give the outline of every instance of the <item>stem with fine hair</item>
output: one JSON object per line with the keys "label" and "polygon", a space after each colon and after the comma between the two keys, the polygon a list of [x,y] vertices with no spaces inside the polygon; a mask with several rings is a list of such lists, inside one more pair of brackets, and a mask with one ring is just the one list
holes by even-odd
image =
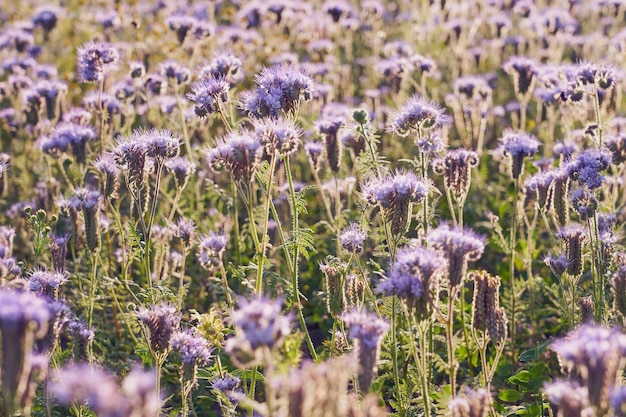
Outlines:
{"label": "stem with fine hair", "polygon": [[293,302],[297,308],[299,321],[302,329],[305,335],[305,339],[313,360],[317,362],[317,355],[305,322],[302,305],[300,301],[300,297],[298,271],[299,245],[298,236],[300,232],[299,227],[299,215],[291,170],[289,156],[287,155],[284,160],[289,187],[292,210],[292,219],[293,223],[292,228],[292,238],[295,239],[294,244],[293,259],[291,263],[293,267],[292,271],[292,282]]}
{"label": "stem with fine hair", "polygon": [[267,180],[266,200],[263,213],[264,219],[263,229],[261,237],[260,246],[258,253],[257,278],[256,276],[255,290],[256,294],[261,294],[263,290],[263,271],[265,260],[265,253],[268,240],[268,225],[269,219],[270,203],[272,196],[272,188],[273,178],[277,157],[276,151],[275,150],[271,157],[269,172]]}

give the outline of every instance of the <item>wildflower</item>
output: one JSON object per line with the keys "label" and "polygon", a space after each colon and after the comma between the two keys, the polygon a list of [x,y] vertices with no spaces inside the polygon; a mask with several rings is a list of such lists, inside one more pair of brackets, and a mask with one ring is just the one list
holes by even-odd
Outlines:
{"label": "wildflower", "polygon": [[595,311],[593,299],[591,296],[586,296],[579,298],[578,303],[580,307],[581,321],[582,324],[593,323],[594,319],[594,309]]}
{"label": "wildflower", "polygon": [[626,417],[626,387],[622,386],[616,386],[613,390],[611,397],[611,407],[613,408],[616,417]]}
{"label": "wildflower", "polygon": [[488,390],[481,388],[483,389],[474,390],[466,389],[464,396],[458,396],[451,400],[448,406],[452,417],[483,417],[487,415],[491,407],[491,398]]}
{"label": "wildflower", "polygon": [[577,383],[563,380],[556,380],[544,386],[544,392],[549,401],[554,405],[558,406],[557,417],[581,417],[593,415],[589,402],[587,390],[582,387]]}
{"label": "wildflower", "polygon": [[584,189],[578,189],[572,192],[572,208],[577,212],[579,216],[581,221],[585,221],[593,217],[597,211],[598,207],[598,202],[594,194],[588,190],[583,188]]}
{"label": "wildflower", "polygon": [[567,267],[567,272],[573,276],[579,276],[582,272],[583,263],[582,252],[582,243],[586,241],[587,237],[585,230],[581,225],[575,224],[571,224],[561,228],[557,235],[560,238],[565,242],[568,266]]}
{"label": "wildflower", "polygon": [[324,145],[320,142],[306,142],[304,147],[309,157],[309,162],[312,170],[317,171],[321,168],[322,157],[323,155]]}
{"label": "wildflower", "polygon": [[146,154],[142,131],[135,131],[133,135],[117,142],[112,152],[114,160],[118,168],[126,170],[126,179],[127,183],[130,187],[132,192],[136,192],[147,188],[147,177],[148,173],[146,163]]}
{"label": "wildflower", "polygon": [[346,251],[357,254],[363,251],[364,242],[367,236],[361,229],[357,223],[351,223],[350,225],[342,230],[339,235],[339,239],[341,247],[345,249]]}
{"label": "wildflower", "polygon": [[35,26],[41,27],[46,35],[53,30],[56,26],[58,19],[59,14],[63,13],[63,9],[48,5],[37,8],[31,20]]}
{"label": "wildflower", "polygon": [[611,135],[606,138],[604,142],[609,150],[612,152],[612,160],[617,164],[621,163],[626,162],[626,133],[621,133],[618,135]]}
{"label": "wildflower", "polygon": [[512,57],[503,65],[503,69],[509,74],[513,76],[515,92],[517,96],[524,96],[531,92],[535,85],[537,72],[537,65],[534,61],[524,57]]}
{"label": "wildflower", "polygon": [[553,171],[548,170],[548,171],[538,173],[526,179],[524,183],[524,186],[526,201],[536,201],[539,208],[545,212],[547,212],[552,205],[553,195],[553,183],[555,175]]}
{"label": "wildflower", "polygon": [[457,149],[449,152],[441,159],[433,161],[432,165],[434,173],[444,176],[444,184],[447,190],[451,190],[453,195],[457,201],[462,201],[466,196],[471,183],[471,168],[476,167],[479,162],[478,156],[475,152],[462,149]]}
{"label": "wildflower", "polygon": [[344,288],[343,274],[344,276],[347,265],[337,258],[330,255],[326,257],[325,262],[319,264],[320,271],[324,274],[326,292],[327,310],[332,317],[335,318],[345,309],[346,303],[346,296]]}
{"label": "wildflower", "polygon": [[501,139],[502,144],[501,145],[505,155],[511,158],[511,176],[513,180],[517,180],[522,175],[524,166],[524,158],[535,155],[540,144],[536,137],[525,132],[519,131],[517,132],[508,130]]}
{"label": "wildflower", "polygon": [[622,263],[618,267],[612,276],[612,285],[613,305],[613,309],[617,312],[623,317],[626,317],[626,264]]}
{"label": "wildflower", "polygon": [[30,372],[31,363],[30,359],[33,352],[33,342],[44,338],[47,334],[50,316],[50,312],[47,301],[30,292],[19,292],[12,290],[0,289],[0,338],[3,342],[10,341],[10,343],[2,343],[2,349],[0,353],[0,368],[2,372],[0,384],[5,411],[10,415],[23,406],[22,402]]}
{"label": "wildflower", "polygon": [[491,275],[485,271],[468,273],[468,278],[474,282],[474,293],[472,307],[472,328],[477,330],[486,331],[490,323],[496,319],[495,315],[499,305],[499,290],[501,281],[500,277]]}
{"label": "wildflower", "polygon": [[183,246],[188,249],[192,247],[195,242],[195,234],[196,228],[195,224],[193,220],[189,220],[181,216],[174,227],[174,235],[178,238],[183,242]]}
{"label": "wildflower", "polygon": [[146,156],[154,158],[159,164],[178,156],[180,148],[180,138],[167,130],[152,129],[148,131],[135,132],[140,135],[146,151]]}
{"label": "wildflower", "polygon": [[240,59],[231,54],[225,53],[216,56],[211,63],[211,64],[205,67],[201,71],[201,76],[216,79],[223,79],[229,84],[234,84],[238,79],[241,72],[240,70],[242,63]]}
{"label": "wildflower", "polygon": [[428,243],[434,248],[441,251],[448,262],[448,278],[450,289],[450,296],[455,295],[457,290],[462,284],[467,267],[468,261],[476,261],[482,256],[485,246],[484,237],[477,234],[470,229],[457,227],[451,228],[448,224],[444,224],[430,231],[426,238]]}
{"label": "wildflower", "polygon": [[424,129],[429,130],[442,125],[444,120],[444,112],[438,105],[432,102],[428,102],[419,95],[414,95],[396,112],[392,115],[389,124],[389,129],[393,132],[401,136],[407,136],[411,131],[420,132]]}
{"label": "wildflower", "polygon": [[29,289],[39,295],[45,296],[54,299],[58,298],[58,293],[60,286],[64,284],[67,280],[67,276],[63,273],[57,272],[52,273],[44,270],[36,270],[31,275],[29,281]]}
{"label": "wildflower", "polygon": [[496,344],[501,344],[505,342],[507,338],[508,319],[507,318],[505,309],[502,307],[497,307],[494,312],[492,320],[487,321],[487,333],[491,341]]}
{"label": "wildflower", "polygon": [[119,196],[118,192],[120,185],[120,170],[115,164],[111,156],[98,159],[94,164],[94,166],[104,177],[102,192],[103,195],[110,199],[117,199]]}
{"label": "wildflower", "polygon": [[222,109],[225,104],[229,101],[229,91],[230,87],[224,78],[208,78],[200,82],[196,83],[192,86],[193,93],[186,95],[188,99],[196,103],[194,107],[194,111],[197,116],[202,118],[207,116],[207,115],[216,113]]}
{"label": "wildflower", "polygon": [[616,382],[616,376],[621,367],[621,362],[624,358],[625,336],[615,330],[610,330],[596,325],[584,325],[570,333],[564,338],[553,343],[551,348],[555,351],[566,368],[575,369],[580,377],[582,384],[587,390],[590,404],[595,407],[599,415],[608,411],[611,389]]}
{"label": "wildflower", "polygon": [[441,254],[434,250],[421,247],[415,248],[406,247],[398,251],[395,262],[393,263],[387,280],[381,282],[378,287],[378,291],[386,295],[395,295],[407,302],[409,308],[414,309],[420,319],[426,319],[430,317],[438,297],[439,285],[439,277],[446,267],[446,260]]}
{"label": "wildflower", "polygon": [[142,308],[136,313],[137,317],[142,324],[142,329],[151,350],[155,353],[163,353],[168,350],[171,337],[175,330],[178,326],[180,321],[180,315],[173,306],[166,304],[159,304],[146,308]]}
{"label": "wildflower", "polygon": [[117,50],[107,43],[98,43],[90,41],[78,48],[77,55],[77,71],[80,82],[99,82],[103,79],[105,69],[110,66],[115,64],[119,59],[119,54]]}
{"label": "wildflower", "polygon": [[178,331],[173,334],[170,339],[170,345],[171,349],[179,354],[181,358],[183,366],[181,369],[181,374],[184,380],[195,382],[197,375],[197,371],[198,367],[202,367],[208,365],[212,357],[211,355],[212,351],[208,344],[208,341],[203,337],[189,330]]}
{"label": "wildflower", "polygon": [[250,115],[258,118],[267,117],[278,117],[281,111],[285,113],[292,113],[297,110],[300,100],[308,101],[312,99],[313,87],[313,81],[307,74],[293,66],[273,66],[275,67],[264,68],[255,78],[258,85],[257,89],[250,93],[243,95],[241,105],[242,109]]}
{"label": "wildflower", "polygon": [[187,182],[191,175],[196,171],[196,167],[195,163],[189,161],[189,159],[185,157],[178,156],[165,161],[165,166],[174,176],[176,183],[177,190],[184,186]]}
{"label": "wildflower", "polygon": [[392,233],[396,235],[404,233],[409,226],[412,209],[412,204],[421,202],[427,195],[429,190],[428,184],[420,180],[412,173],[399,171],[393,175],[389,175],[382,180],[373,179],[364,186],[363,193],[367,202],[373,205],[377,205],[383,209],[386,213],[387,219],[390,223]]}
{"label": "wildflower", "polygon": [[171,60],[167,60],[159,64],[160,68],[161,74],[169,80],[174,81],[175,85],[181,85],[187,82],[191,76],[190,70],[182,66],[175,61]]}
{"label": "wildflower", "polygon": [[49,141],[54,144],[54,147],[64,152],[71,145],[72,152],[77,162],[84,163],[86,159],[86,145],[97,138],[97,134],[91,127],[70,123],[60,123],[52,131]]}
{"label": "wildflower", "polygon": [[544,259],[544,263],[550,268],[553,274],[559,278],[567,271],[568,267],[568,263],[567,256],[563,255],[557,256],[547,255]]}
{"label": "wildflower", "polygon": [[94,331],[88,327],[85,321],[81,320],[74,320],[69,323],[69,329],[71,332],[73,341],[72,348],[72,354],[74,363],[87,362],[91,359],[90,355],[91,348],[95,335]]}
{"label": "wildflower", "polygon": [[222,144],[208,150],[206,159],[209,166],[213,171],[218,171],[224,168],[228,170],[236,181],[250,182],[256,170],[261,158],[262,150],[261,144],[248,132],[245,131],[241,133],[233,133],[228,136]]}
{"label": "wildflower", "polygon": [[67,253],[67,243],[70,238],[70,234],[55,234],[51,236],[50,250],[51,256],[53,263],[54,270],[61,273],[65,272],[65,261]]}
{"label": "wildflower", "polygon": [[357,374],[358,388],[361,393],[367,393],[376,373],[381,341],[382,337],[389,329],[389,324],[385,321],[379,318],[374,314],[369,314],[364,311],[352,311],[343,315],[342,319],[350,327],[349,337],[355,341],[355,345],[356,355],[358,359],[359,367]]}
{"label": "wildflower", "polygon": [[322,118],[317,121],[315,125],[317,130],[323,138],[326,152],[326,157],[329,163],[331,170],[335,173],[339,171],[341,160],[342,143],[338,139],[339,130],[344,125],[345,121],[344,117],[333,116],[335,117],[327,116],[329,117]]}
{"label": "wildflower", "polygon": [[564,225],[568,223],[569,205],[568,193],[570,180],[570,177],[566,169],[560,168],[553,172],[554,174],[552,189],[553,196],[552,197],[553,214],[556,220],[560,225]]}
{"label": "wildflower", "polygon": [[265,147],[267,154],[272,155],[276,152],[279,156],[283,158],[293,154],[297,149],[299,142],[299,138],[301,134],[301,130],[296,126],[294,122],[288,119],[280,118],[267,118],[254,121],[255,132],[256,140]]}
{"label": "wildflower", "polygon": [[594,189],[599,188],[602,184],[604,177],[600,172],[606,170],[611,163],[612,157],[611,153],[605,148],[601,149],[588,149],[579,154],[577,158],[566,165],[565,169],[572,179],[578,180],[580,184],[585,186],[590,189]]}
{"label": "wildflower", "polygon": [[227,243],[227,239],[225,235],[221,234],[217,234],[213,232],[207,236],[202,237],[199,243],[199,247],[198,258],[202,267],[206,269],[211,269],[216,267],[223,263],[222,259]]}
{"label": "wildflower", "polygon": [[133,61],[129,63],[130,71],[130,77],[133,79],[140,78],[146,75],[146,70],[145,65],[141,62],[137,61]]}
{"label": "wildflower", "polygon": [[223,377],[217,377],[211,381],[210,387],[215,390],[219,391],[224,394],[229,401],[234,404],[238,404],[237,394],[242,394],[243,392],[241,388],[241,379],[227,374]]}

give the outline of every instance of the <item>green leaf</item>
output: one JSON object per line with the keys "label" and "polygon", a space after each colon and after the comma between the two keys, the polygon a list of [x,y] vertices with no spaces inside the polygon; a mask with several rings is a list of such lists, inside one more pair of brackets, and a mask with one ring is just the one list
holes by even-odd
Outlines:
{"label": "green leaf", "polygon": [[513,384],[526,384],[531,381],[531,376],[530,372],[526,370],[521,371],[515,375],[509,378],[509,382]]}
{"label": "green leaf", "polygon": [[498,398],[503,401],[508,402],[515,402],[519,401],[523,394],[516,390],[512,389],[507,389],[509,390],[505,390],[498,393]]}
{"label": "green leaf", "polygon": [[547,367],[543,362],[540,362],[533,366],[529,371],[530,374],[532,379],[534,379],[539,376],[543,374],[546,371]]}

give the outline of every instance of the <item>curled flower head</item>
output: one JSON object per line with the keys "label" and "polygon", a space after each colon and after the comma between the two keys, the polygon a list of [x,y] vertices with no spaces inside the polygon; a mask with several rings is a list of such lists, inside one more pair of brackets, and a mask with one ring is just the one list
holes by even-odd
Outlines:
{"label": "curled flower head", "polygon": [[578,189],[572,192],[572,208],[577,212],[579,216],[581,221],[585,221],[593,216],[597,212],[598,206],[598,201],[593,193],[588,190],[583,188],[584,189]]}
{"label": "curled flower head", "polygon": [[270,348],[278,347],[286,336],[291,333],[291,318],[281,314],[281,306],[282,302],[279,300],[271,300],[264,298],[249,300],[241,299],[239,303],[239,308],[233,312],[232,317],[233,322],[236,328],[237,334],[236,338],[230,340],[238,339],[247,342],[254,351],[261,347],[266,347]]}
{"label": "curled flower head", "polygon": [[207,339],[192,331],[188,330],[174,332],[170,339],[170,346],[174,352],[178,352],[184,365],[190,365],[202,367],[208,364],[212,358],[211,354],[212,352]]}
{"label": "curled flower head", "polygon": [[219,266],[222,262],[222,257],[227,244],[227,239],[225,235],[211,232],[208,236],[202,237],[199,244],[198,258],[202,267],[206,269],[211,269]]}
{"label": "curled flower head", "polygon": [[199,117],[205,117],[208,115],[217,113],[228,102],[230,86],[223,78],[208,78],[200,82],[196,83],[192,86],[192,93],[187,95],[188,99],[196,103],[194,107],[195,114]]}
{"label": "curled flower head", "polygon": [[458,202],[467,195],[471,182],[471,168],[476,167],[479,161],[479,157],[475,152],[464,149],[457,149],[449,152],[441,159],[433,161],[432,166],[435,173],[444,176],[444,184],[446,188],[452,191],[452,194]]}
{"label": "curled flower head", "polygon": [[505,155],[511,158],[511,176],[514,180],[518,178],[523,174],[524,158],[535,155],[537,153],[540,142],[532,135],[525,132],[509,130],[505,132],[503,137],[501,139],[501,147]]}
{"label": "curled flower head", "polygon": [[557,235],[561,239],[564,241],[565,245],[567,261],[567,272],[573,276],[581,275],[583,266],[582,245],[586,240],[587,236],[585,228],[578,224],[570,224],[561,228]]}
{"label": "curled flower head", "polygon": [[467,267],[468,261],[476,261],[482,256],[485,246],[485,240],[483,236],[477,234],[470,229],[457,227],[451,228],[448,224],[444,224],[431,231],[427,236],[428,243],[434,248],[441,251],[448,262],[448,278],[451,290],[455,291],[462,283]]}
{"label": "curled flower head", "polygon": [[412,130],[416,133],[423,129],[428,130],[442,125],[444,121],[444,113],[443,109],[433,102],[429,102],[420,96],[416,95],[410,98],[398,111],[393,114],[389,123],[389,129],[393,132],[401,136],[407,136]]}
{"label": "curled flower head", "polygon": [[363,248],[363,244],[367,236],[361,229],[357,223],[351,223],[350,225],[342,230],[339,235],[340,246],[349,252],[358,253],[362,252]]}
{"label": "curled flower head", "polygon": [[408,228],[411,214],[412,204],[420,202],[428,195],[429,189],[429,184],[418,179],[416,175],[410,172],[404,172],[400,171],[381,180],[375,179],[367,183],[363,188],[363,193],[367,202],[373,205],[377,205],[386,211],[391,225],[392,233],[397,234],[403,233]]}
{"label": "curled flower head", "polygon": [[298,108],[300,100],[308,101],[312,99],[313,89],[313,80],[302,70],[290,65],[265,68],[255,77],[258,87],[252,92],[242,96],[241,108],[250,115],[258,118],[267,117],[275,117],[279,116],[281,111],[285,113],[293,112]]}
{"label": "curled flower head", "polygon": [[169,346],[171,336],[178,326],[180,322],[180,315],[177,310],[173,306],[166,304],[160,304],[146,308],[142,308],[136,313],[137,317],[142,324],[147,339],[149,343],[150,348],[156,352],[164,352]]}
{"label": "curled flower head", "polygon": [[29,281],[29,289],[34,292],[40,295],[44,295],[51,298],[57,298],[59,288],[67,281],[67,277],[64,273],[58,272],[51,272],[43,270],[36,270],[31,275]]}
{"label": "curled flower head", "polygon": [[241,133],[233,133],[228,136],[222,144],[208,150],[206,159],[208,166],[216,172],[224,168],[228,170],[236,181],[250,182],[260,160],[263,148],[259,141],[250,133],[245,131]]}
{"label": "curled flower head", "polygon": [[533,91],[531,91],[536,81],[537,69],[537,65],[535,61],[524,57],[512,57],[503,65],[503,69],[508,73],[513,76],[515,92],[519,95],[525,95]]}
{"label": "curled flower head", "polygon": [[594,189],[598,188],[603,184],[604,177],[600,172],[607,169],[611,163],[612,159],[612,153],[603,147],[602,149],[588,149],[579,154],[577,158],[568,163],[565,167],[565,169],[572,179],[576,179],[580,184],[585,186],[590,189]]}
{"label": "curled flower head", "polygon": [[105,67],[115,64],[119,59],[119,54],[118,50],[107,43],[101,43],[90,41],[78,48],[77,55],[77,71],[80,81],[85,82],[98,82],[102,80],[104,76]]}
{"label": "curled flower head", "polygon": [[284,157],[293,154],[297,149],[299,142],[299,138],[301,135],[301,131],[292,120],[281,118],[267,118],[254,121],[255,131],[255,135],[257,139],[265,148],[267,153],[271,155],[277,152],[280,157]]}

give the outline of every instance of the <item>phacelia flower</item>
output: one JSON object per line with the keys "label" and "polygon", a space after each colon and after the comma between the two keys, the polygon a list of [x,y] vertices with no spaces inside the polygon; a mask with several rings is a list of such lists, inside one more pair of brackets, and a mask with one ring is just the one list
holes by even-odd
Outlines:
{"label": "phacelia flower", "polygon": [[178,331],[173,334],[170,339],[170,348],[179,354],[184,365],[187,366],[201,367],[207,365],[212,358],[211,353],[212,351],[207,340],[203,337],[189,330]]}
{"label": "phacelia flower", "polygon": [[479,161],[479,157],[475,152],[464,149],[457,149],[448,152],[443,158],[433,161],[432,166],[435,173],[444,176],[444,184],[446,189],[450,190],[457,201],[464,199],[468,192],[471,182],[471,168],[476,167]]}
{"label": "phacelia flower", "polygon": [[389,296],[394,295],[405,300],[410,308],[414,308],[420,318],[425,319],[429,317],[437,300],[439,288],[439,277],[446,267],[446,260],[440,253],[434,250],[421,247],[415,248],[406,247],[398,251],[395,261],[392,265],[388,278],[379,284],[378,291]]}
{"label": "phacelia flower", "polygon": [[326,152],[326,157],[333,172],[338,172],[340,167],[341,161],[342,144],[338,137],[340,129],[345,123],[345,118],[343,117],[330,115],[319,119],[315,124],[316,129],[323,138]]}
{"label": "phacelia flower", "polygon": [[358,253],[362,252],[365,240],[367,236],[361,229],[357,223],[351,223],[350,225],[342,230],[339,235],[339,239],[341,247],[347,251],[353,253]]}
{"label": "phacelia flower", "polygon": [[360,392],[367,393],[376,373],[381,341],[383,336],[389,329],[389,324],[375,315],[362,311],[355,310],[344,314],[342,318],[349,328],[349,337],[355,341],[355,345],[356,355],[358,359],[359,368],[357,373],[358,385]]}
{"label": "phacelia flower", "polygon": [[220,111],[229,100],[229,95],[230,85],[222,78],[209,78],[194,84],[192,87],[192,93],[187,95],[188,99],[196,103],[194,107],[194,111],[197,116],[202,118]]}
{"label": "phacelia flower", "polygon": [[391,230],[395,235],[404,233],[409,226],[412,208],[412,204],[422,201],[428,194],[429,190],[429,186],[426,182],[418,180],[414,173],[408,172],[397,172],[393,175],[389,175],[382,180],[375,179],[370,181],[364,186],[363,191],[364,196],[367,202],[373,205],[377,205],[384,210],[391,225]]}
{"label": "phacelia flower", "polygon": [[281,300],[258,299],[248,300],[242,299],[239,303],[239,308],[232,313],[232,319],[236,329],[237,334],[236,338],[230,340],[238,339],[247,342],[253,350],[263,347],[267,347],[271,349],[280,345],[285,337],[291,333],[291,318],[281,314]]}
{"label": "phacelia flower", "polygon": [[301,135],[301,130],[296,126],[294,122],[289,119],[286,119],[282,118],[266,118],[254,121],[255,133],[256,138],[265,148],[267,154],[272,155],[276,152],[281,157],[285,157],[294,153],[297,149],[299,142],[299,138]]}
{"label": "phacelia flower", "polygon": [[580,184],[585,186],[590,189],[595,189],[600,187],[603,183],[604,177],[600,172],[606,170],[612,162],[612,153],[608,150],[604,148],[602,149],[588,149],[583,151],[578,157],[567,164],[565,169],[572,179],[578,180]]}
{"label": "phacelia flower", "polygon": [[180,315],[177,310],[173,306],[166,304],[160,304],[146,308],[142,308],[136,313],[139,320],[142,324],[142,329],[149,344],[150,349],[158,353],[164,353],[169,347],[170,340],[172,335],[178,326],[180,321]]}
{"label": "phacelia flower", "polygon": [[578,189],[572,192],[572,209],[577,212],[579,216],[581,221],[585,221],[590,218],[592,218],[597,211],[598,207],[598,201],[594,194],[588,190],[584,188]]}
{"label": "phacelia flower", "polygon": [[227,237],[223,234],[212,233],[207,236],[205,236],[200,239],[199,246],[198,258],[202,267],[206,269],[212,269],[218,267],[223,262],[222,259],[227,243]]}
{"label": "phacelia flower", "polygon": [[582,249],[582,245],[587,239],[585,228],[578,224],[570,224],[560,229],[557,236],[565,242],[566,255],[567,259],[567,272],[573,276],[579,276],[582,272],[583,264]]}
{"label": "phacelia flower", "polygon": [[226,137],[222,144],[208,150],[206,156],[207,163],[212,170],[218,171],[224,168],[229,171],[236,181],[250,182],[257,167],[260,161],[263,149],[261,143],[250,133],[245,131],[241,133],[233,133]]}
{"label": "phacelia flower", "polygon": [[406,136],[412,131],[415,133],[441,126],[444,121],[444,113],[443,109],[433,102],[429,102],[420,96],[416,95],[410,98],[399,110],[392,115],[389,124],[389,129],[393,132],[401,136]]}
{"label": "phacelia flower", "polygon": [[301,70],[293,66],[276,66],[265,68],[255,77],[258,87],[251,93],[242,96],[241,108],[250,115],[258,118],[267,117],[275,117],[279,116],[281,111],[285,113],[293,112],[298,108],[300,100],[308,101],[311,100],[313,91],[313,80]]}
{"label": "phacelia flower", "polygon": [[482,417],[488,415],[491,405],[492,400],[488,390],[484,389],[473,390],[467,389],[464,395],[458,396],[451,400],[448,406],[451,417]]}
{"label": "phacelia flower", "polygon": [[77,71],[79,80],[83,82],[99,82],[103,79],[105,70],[108,67],[115,64],[119,59],[119,54],[118,50],[107,43],[99,43],[90,41],[78,48],[77,57]]}
{"label": "phacelia flower", "polygon": [[451,228],[448,224],[443,224],[438,227],[430,231],[426,238],[430,246],[441,251],[448,262],[448,277],[450,288],[450,295],[454,295],[462,283],[467,267],[468,261],[476,261],[482,256],[485,246],[485,239],[471,230],[470,229],[457,227]]}
{"label": "phacelia flower", "polygon": [[524,158],[532,156],[537,153],[540,142],[533,135],[520,131],[517,132],[508,130],[501,139],[501,146],[506,156],[510,157],[511,161],[511,177],[515,180],[522,175],[524,166]]}
{"label": "phacelia flower", "polygon": [[508,73],[513,76],[515,91],[517,95],[523,96],[531,93],[536,81],[537,65],[534,61],[524,57],[512,57],[503,65],[503,69]]}

